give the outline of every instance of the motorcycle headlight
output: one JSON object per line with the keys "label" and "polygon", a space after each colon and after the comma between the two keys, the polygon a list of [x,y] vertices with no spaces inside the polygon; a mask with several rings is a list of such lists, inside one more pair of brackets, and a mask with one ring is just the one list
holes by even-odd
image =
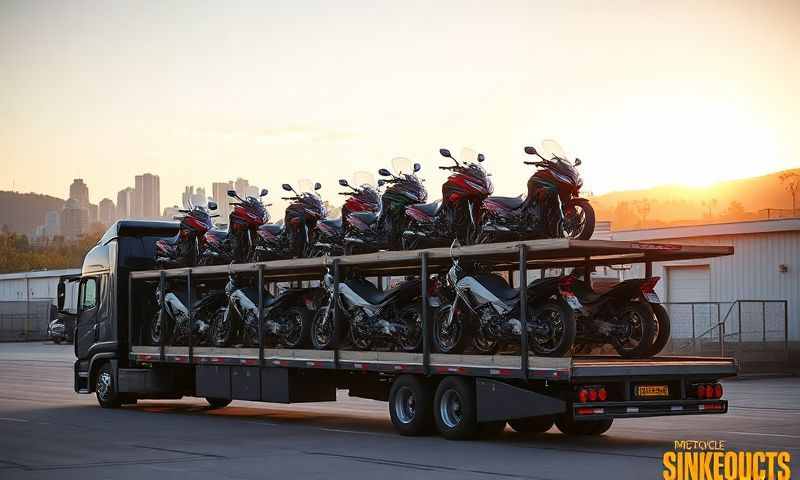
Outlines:
{"label": "motorcycle headlight", "polygon": [[330,274],[326,273],[323,280],[324,284],[327,289],[332,289],[333,287],[333,276]]}

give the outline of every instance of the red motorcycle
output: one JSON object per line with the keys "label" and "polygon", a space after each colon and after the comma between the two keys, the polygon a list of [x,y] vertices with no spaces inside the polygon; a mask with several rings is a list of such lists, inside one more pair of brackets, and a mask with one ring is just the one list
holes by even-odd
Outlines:
{"label": "red motorcycle", "polygon": [[182,214],[174,218],[180,221],[178,234],[174,237],[158,240],[155,244],[155,263],[158,268],[174,268],[192,266],[197,264],[201,252],[205,245],[205,234],[215,226],[208,210],[216,210],[217,206],[215,202],[208,202],[208,208],[201,206],[192,206],[188,209],[178,210]]}
{"label": "red motorcycle", "polygon": [[527,197],[506,197],[494,196],[484,199],[482,207],[482,219],[478,236],[478,243],[487,243],[525,239],[546,238],[571,238],[585,240],[592,236],[595,226],[595,213],[588,200],[580,197],[580,190],[584,184],[576,169],[581,163],[580,158],[570,162],[558,143],[549,139],[543,143],[543,150],[548,158],[542,155],[533,147],[525,147],[525,153],[537,156],[542,160],[523,163],[540,167],[530,178],[527,185]]}
{"label": "red motorcycle", "polygon": [[226,195],[238,201],[230,203],[234,208],[229,217],[229,223],[227,229],[218,226],[209,230],[205,235],[205,247],[202,253],[201,264],[208,265],[235,263],[245,263],[253,260],[252,252],[258,230],[261,226],[269,221],[269,213],[260,199],[268,194],[268,189],[262,189],[258,198],[251,196],[244,198],[240,197],[234,190],[229,190]]}
{"label": "red motorcycle", "polygon": [[481,220],[481,207],[483,200],[494,192],[490,176],[480,164],[484,159],[484,154],[476,154],[477,163],[468,161],[460,162],[452,156],[448,149],[439,149],[441,155],[454,161],[455,165],[438,167],[452,172],[442,187],[442,200],[433,203],[412,205],[406,208],[406,213],[410,218],[409,226],[403,233],[403,249],[410,250],[419,248],[449,245],[455,238],[462,244],[474,244]]}

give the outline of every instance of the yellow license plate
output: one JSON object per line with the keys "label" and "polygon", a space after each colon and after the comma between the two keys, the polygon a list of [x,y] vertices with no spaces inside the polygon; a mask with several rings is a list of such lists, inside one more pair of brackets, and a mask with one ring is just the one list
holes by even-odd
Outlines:
{"label": "yellow license plate", "polygon": [[638,397],[669,397],[669,390],[667,385],[638,385],[636,388],[636,393]]}

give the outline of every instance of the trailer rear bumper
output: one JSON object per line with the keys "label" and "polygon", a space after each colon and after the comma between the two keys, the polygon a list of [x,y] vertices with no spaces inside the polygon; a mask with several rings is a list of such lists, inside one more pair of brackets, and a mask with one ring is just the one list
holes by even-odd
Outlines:
{"label": "trailer rear bumper", "polygon": [[725,414],[728,410],[728,400],[679,400],[614,402],[576,403],[572,404],[572,413],[576,421],[589,420],[623,418],[635,418],[682,415]]}

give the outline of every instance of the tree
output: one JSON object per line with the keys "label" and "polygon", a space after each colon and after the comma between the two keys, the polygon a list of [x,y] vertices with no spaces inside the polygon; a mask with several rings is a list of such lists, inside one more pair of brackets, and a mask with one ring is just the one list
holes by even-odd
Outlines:
{"label": "tree", "polygon": [[729,203],[727,208],[726,215],[729,219],[734,220],[740,219],[744,217],[745,213],[744,206],[739,202],[734,200]]}
{"label": "tree", "polygon": [[647,217],[651,210],[651,205],[649,199],[645,199],[643,200],[634,202],[635,206],[636,206],[636,210],[640,216],[641,226],[645,226],[646,221]]}
{"label": "tree", "polygon": [[792,215],[797,216],[796,200],[798,192],[800,192],[800,175],[795,172],[790,172],[779,175],[781,181],[785,186],[786,190],[791,194],[792,198]]}

